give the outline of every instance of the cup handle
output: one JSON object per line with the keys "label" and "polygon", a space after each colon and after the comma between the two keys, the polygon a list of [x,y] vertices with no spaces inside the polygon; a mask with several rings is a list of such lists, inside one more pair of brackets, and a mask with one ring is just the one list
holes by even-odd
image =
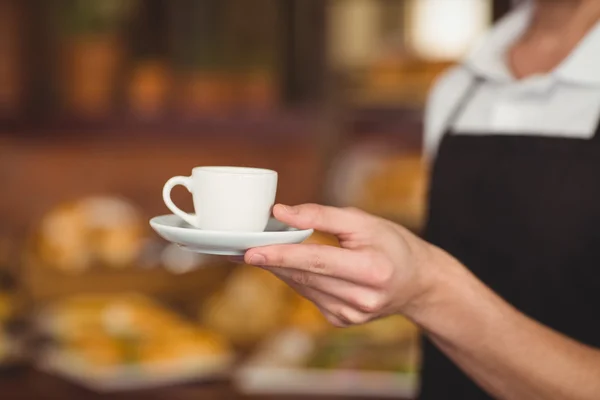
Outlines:
{"label": "cup handle", "polygon": [[191,178],[189,177],[177,176],[172,178],[167,181],[163,188],[163,199],[168,209],[176,215],[192,226],[197,227],[197,222],[195,218],[191,215],[183,211],[177,207],[174,203],[171,198],[171,192],[174,187],[178,185],[183,185],[191,194]]}

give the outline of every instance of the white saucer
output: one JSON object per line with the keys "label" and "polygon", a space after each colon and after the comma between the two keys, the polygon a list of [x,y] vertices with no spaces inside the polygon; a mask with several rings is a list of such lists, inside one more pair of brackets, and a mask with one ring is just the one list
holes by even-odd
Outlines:
{"label": "white saucer", "polygon": [[244,255],[247,250],[256,247],[280,244],[296,244],[302,242],[312,235],[313,229],[299,230],[290,227],[272,218],[264,232],[239,232],[207,231],[191,227],[174,214],[155,217],[150,220],[150,225],[165,240],[172,242],[189,251],[206,254],[234,256]]}

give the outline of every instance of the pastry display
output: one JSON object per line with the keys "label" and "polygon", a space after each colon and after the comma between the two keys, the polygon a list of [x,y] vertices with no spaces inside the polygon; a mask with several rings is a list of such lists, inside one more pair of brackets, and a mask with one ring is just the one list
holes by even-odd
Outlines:
{"label": "pastry display", "polygon": [[238,369],[234,377],[235,384],[242,393],[253,395],[333,395],[347,397],[361,395],[372,397],[399,397],[414,398],[418,390],[419,346],[419,333],[415,326],[401,317],[395,316],[361,326],[344,329],[329,329],[318,332],[312,332],[295,328],[284,329],[264,341],[250,359]]}
{"label": "pastry display", "polygon": [[[263,330],[261,340],[251,357],[239,367],[234,376],[235,383],[241,392],[252,395],[261,394],[275,395],[296,394],[300,395],[379,396],[386,397],[391,396],[412,398],[418,387],[417,371],[420,363],[420,333],[416,326],[403,317],[395,316],[344,329],[338,329],[332,326],[312,303],[292,291],[290,295],[270,296],[265,293],[267,285],[263,285],[262,303],[257,302],[253,307],[269,307],[274,310],[273,304],[268,302],[278,301],[278,310],[287,316],[284,320]],[[338,240],[333,236],[316,231],[307,243],[339,246]],[[238,321],[238,335],[245,331],[246,322],[251,320],[256,311],[248,309],[244,322]],[[238,305],[237,314],[242,318],[242,307]],[[253,285],[252,279],[246,279],[245,284]],[[265,275],[265,279],[277,279],[270,275]]]}
{"label": "pastry display", "polygon": [[227,337],[232,343],[243,347],[252,345],[283,325],[290,307],[291,290],[282,282],[266,271],[258,268],[247,266],[239,266],[231,275],[222,289],[218,291],[203,304],[200,310],[200,318],[203,324]]}
{"label": "pastry display", "polygon": [[43,353],[38,363],[40,368],[59,374],[99,390],[116,390],[128,387],[144,387],[155,379],[157,374],[162,374],[162,378],[157,378],[160,383],[165,376],[170,377],[170,383],[191,379],[197,379],[223,374],[229,367],[233,359],[229,343],[219,334],[196,324],[147,297],[134,293],[117,295],[80,295],[61,300],[40,312],[38,323],[39,330],[50,337],[52,343]]}
{"label": "pastry display", "polygon": [[137,260],[143,244],[144,232],[141,227],[145,226],[137,209],[125,200],[111,197],[91,197],[60,206],[46,214],[41,222],[37,232],[34,251],[42,264],[59,270],[63,272],[74,273],[85,271],[93,265],[97,264],[115,268],[120,268],[130,265]]}
{"label": "pastry display", "polygon": [[366,211],[392,218],[412,228],[420,227],[423,221],[425,212],[426,176],[423,159],[418,155],[390,155],[382,159],[378,167],[366,178],[361,195],[357,199],[357,203]]}
{"label": "pastry display", "polygon": [[327,331],[331,329],[331,326],[315,305],[311,302],[303,297],[297,296],[291,305],[289,314],[286,326],[293,328],[312,334],[319,334]]}
{"label": "pastry display", "polygon": [[360,208],[368,212],[394,220],[413,230],[419,230],[423,224],[426,206],[427,170],[420,154],[394,152],[383,142],[367,142],[358,143],[343,152],[333,166],[330,177],[331,182],[329,196],[332,202],[338,206],[352,206]]}
{"label": "pastry display", "polygon": [[[258,268],[246,265],[242,265],[233,272],[220,290],[216,291],[200,308],[200,319],[204,325],[211,328],[225,336],[233,343],[242,347],[250,346],[260,341],[271,333],[290,325],[310,331],[321,331],[329,324],[321,315],[314,305],[297,294],[284,283],[269,272]],[[339,246],[338,240],[333,236],[316,231],[305,243]]]}
{"label": "pastry display", "polygon": [[361,326],[330,332],[326,335],[319,336],[315,341],[315,346],[306,364],[308,368],[333,369],[372,371],[384,371],[406,373],[416,373],[419,365],[418,329],[401,317],[392,317]]}

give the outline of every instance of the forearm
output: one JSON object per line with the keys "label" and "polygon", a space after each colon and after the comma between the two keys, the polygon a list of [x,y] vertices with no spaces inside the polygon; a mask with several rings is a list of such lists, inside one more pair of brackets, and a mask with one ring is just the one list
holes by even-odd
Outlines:
{"label": "forearm", "polygon": [[409,314],[424,330],[436,345],[480,385],[494,396],[503,399],[597,399],[600,394],[600,351],[587,347],[549,329],[520,313],[485,286],[456,261],[444,254],[439,256],[437,264],[442,266],[435,274],[433,288]]}

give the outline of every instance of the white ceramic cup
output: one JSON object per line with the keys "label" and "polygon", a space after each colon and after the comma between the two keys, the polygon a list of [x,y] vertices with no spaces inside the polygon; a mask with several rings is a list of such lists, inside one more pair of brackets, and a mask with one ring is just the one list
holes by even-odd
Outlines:
{"label": "white ceramic cup", "polygon": [[[277,172],[271,170],[255,168],[217,166],[195,167],[190,177],[177,176],[168,180],[163,189],[163,199],[167,207],[176,215],[194,227],[205,230],[247,232],[257,232],[264,231],[270,218],[276,195],[278,176]],[[186,213],[177,207],[171,199],[171,190],[178,185],[186,187],[193,197],[195,215]]]}

